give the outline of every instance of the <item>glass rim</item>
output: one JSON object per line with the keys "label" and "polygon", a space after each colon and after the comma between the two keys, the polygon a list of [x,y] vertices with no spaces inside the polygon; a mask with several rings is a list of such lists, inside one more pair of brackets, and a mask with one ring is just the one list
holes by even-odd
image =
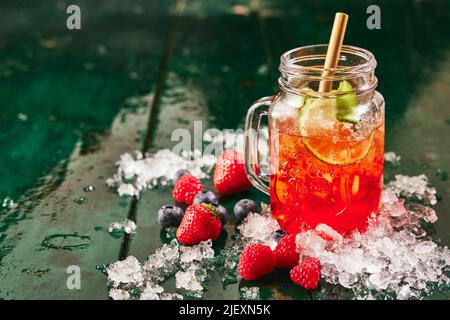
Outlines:
{"label": "glass rim", "polygon": [[[280,64],[279,69],[281,73],[293,76],[299,76],[303,75],[307,76],[314,76],[314,78],[321,79],[332,80],[335,76],[324,77],[320,75],[324,71],[329,71],[338,74],[336,77],[348,76],[358,74],[370,72],[376,68],[377,64],[375,57],[370,51],[359,47],[347,45],[343,45],[341,51],[340,60],[345,60],[345,56],[346,54],[358,56],[365,61],[362,63],[351,66],[339,66],[335,68],[330,68],[324,69],[323,67],[313,66],[305,66],[298,63],[300,61],[310,59],[325,59],[326,54],[326,50],[322,53],[303,55],[294,55],[294,53],[304,51],[312,51],[315,49],[324,49],[328,48],[328,44],[317,44],[315,45],[311,45],[299,47],[290,50],[283,53],[280,58]],[[304,58],[300,60],[299,58]]]}
{"label": "glass rim", "polygon": [[[342,46],[339,61],[350,63],[348,66],[339,66],[335,68],[323,68],[323,64],[325,60],[328,44],[318,44],[314,45],[304,46],[289,50],[281,55],[279,69],[281,75],[278,79],[278,83],[281,90],[303,95],[321,97],[329,97],[331,98],[348,93],[354,93],[357,95],[363,95],[376,89],[378,82],[374,72],[377,64],[375,57],[371,52],[365,49],[354,46],[346,45]],[[339,91],[333,90],[325,92],[321,92],[308,90],[308,86],[300,86],[292,85],[297,81],[304,81],[317,84],[322,81],[338,82],[343,80],[355,82],[352,90],[344,91]],[[317,61],[321,61],[315,65],[305,65],[305,62]],[[362,82],[358,81],[364,79]]]}

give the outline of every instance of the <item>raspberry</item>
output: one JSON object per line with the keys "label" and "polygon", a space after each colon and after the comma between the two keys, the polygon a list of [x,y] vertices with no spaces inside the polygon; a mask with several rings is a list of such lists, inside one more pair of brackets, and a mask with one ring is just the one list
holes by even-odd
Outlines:
{"label": "raspberry", "polygon": [[290,277],[293,282],[307,289],[316,289],[318,286],[318,282],[320,278],[320,268],[321,268],[319,259],[315,258],[308,257],[303,260],[299,265],[290,270]]}
{"label": "raspberry", "polygon": [[276,259],[276,268],[286,268],[291,269],[299,263],[299,253],[296,252],[296,245],[295,241],[296,235],[294,234],[290,234],[285,236],[280,240],[275,249],[274,252]]}
{"label": "raspberry", "polygon": [[255,280],[273,271],[275,264],[275,256],[270,247],[260,244],[251,244],[242,251],[240,258],[238,266],[238,270],[241,276],[246,280]]}
{"label": "raspberry", "polygon": [[199,179],[192,175],[188,174],[184,174],[179,178],[174,187],[172,191],[173,197],[177,202],[184,202],[188,204],[192,204],[194,199],[197,194],[203,190],[203,184]]}

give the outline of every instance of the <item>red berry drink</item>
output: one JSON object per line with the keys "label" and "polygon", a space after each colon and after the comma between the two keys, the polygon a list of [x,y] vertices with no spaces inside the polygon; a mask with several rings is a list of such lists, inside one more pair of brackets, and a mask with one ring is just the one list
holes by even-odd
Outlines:
{"label": "red berry drink", "polygon": [[[279,85],[281,90],[274,98],[267,97],[259,100],[249,109],[246,122],[247,135],[245,143],[247,173],[252,184],[269,195],[272,213],[282,228],[289,233],[296,233],[314,228],[319,224],[325,224],[345,236],[355,230],[365,231],[371,218],[376,216],[379,210],[383,179],[384,137],[384,98],[376,91],[377,79],[374,74],[376,63],[374,56],[368,51],[357,47],[343,46],[339,58],[339,66],[333,70],[332,75],[323,76],[323,67],[327,49],[326,44],[292,49],[281,56]],[[261,167],[259,160],[261,155],[258,151],[259,122],[262,115],[269,115],[269,171],[265,176],[255,169]],[[327,91],[320,90],[323,80],[330,85]]]}
{"label": "red berry drink", "polygon": [[[367,227],[369,218],[378,212],[380,205],[380,197],[382,189],[384,145],[384,128],[381,124],[365,136],[358,139],[354,138],[350,126],[343,124],[332,129],[332,132],[321,137],[308,137],[293,133],[288,119],[285,123],[277,123],[279,129],[271,131],[270,161],[271,165],[270,188],[271,209],[274,216],[284,230],[290,233],[296,233],[315,227],[320,223],[325,223],[342,234],[347,234],[354,230],[364,231]],[[284,129],[287,125],[289,130]]]}

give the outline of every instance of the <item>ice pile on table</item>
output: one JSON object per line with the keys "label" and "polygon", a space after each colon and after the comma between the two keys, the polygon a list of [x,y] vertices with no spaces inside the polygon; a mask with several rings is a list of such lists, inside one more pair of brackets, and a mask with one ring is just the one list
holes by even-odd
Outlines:
{"label": "ice pile on table", "polygon": [[108,230],[108,232],[112,233],[116,233],[121,232],[129,234],[134,234],[136,231],[137,227],[134,221],[133,221],[129,219],[125,219],[125,220],[118,222],[113,222],[109,225]]}
{"label": "ice pile on table", "polygon": [[168,300],[173,299],[183,299],[183,295],[176,293],[167,293],[161,284],[170,277],[175,276],[175,287],[182,293],[188,296],[198,298],[203,296],[204,284],[208,276],[208,272],[213,266],[209,264],[214,256],[214,252],[211,241],[206,241],[194,246],[180,246],[175,238],[170,244],[165,244],[148,257],[142,264],[133,256],[129,256],[125,260],[116,262],[110,265],[105,269],[108,276],[108,285],[110,289],[110,297],[114,299]]}
{"label": "ice pile on table", "polygon": [[107,186],[116,188],[120,196],[124,195],[135,196],[139,197],[140,193],[145,189],[150,189],[158,185],[165,185],[170,184],[178,170],[183,169],[187,169],[195,176],[199,178],[208,178],[208,173],[215,164],[216,158],[210,155],[203,156],[198,150],[192,152],[188,152],[178,155],[168,149],[163,149],[158,151],[152,156],[146,155],[145,157],[139,150],[133,153],[126,153],[121,155],[120,159],[116,164],[118,168],[116,174],[106,180]]}
{"label": "ice pile on table", "polygon": [[[208,178],[211,171],[221,151],[225,149],[235,149],[243,153],[243,147],[244,137],[243,130],[230,131],[226,130],[222,131],[215,128],[206,130],[203,136],[204,152],[203,153],[199,150],[175,152],[168,149],[162,149],[153,154],[145,154],[140,151],[136,151],[122,154],[116,163],[117,169],[116,173],[105,181],[109,187],[116,189],[120,196],[134,196],[139,197],[142,191],[146,189],[151,189],[158,186],[164,186],[171,185],[177,171],[184,169],[189,171],[193,175],[200,179]],[[260,150],[260,156],[263,162],[260,169],[265,171],[268,166],[267,147],[268,131],[267,127],[261,130],[260,140],[265,140],[265,143],[261,142],[262,150]]]}
{"label": "ice pile on table", "polygon": [[[388,183],[382,195],[382,209],[377,219],[371,222],[367,232],[363,233],[355,232],[348,238],[343,237],[327,225],[319,224],[316,228],[297,235],[296,240],[298,250],[305,256],[317,257],[321,260],[323,280],[331,284],[338,284],[350,290],[360,299],[381,298],[395,298],[399,299],[420,298],[438,289],[450,287],[449,273],[450,269],[450,250],[431,241],[426,232],[437,219],[434,209],[427,205],[436,203],[436,190],[428,186],[426,176],[422,175],[416,177],[399,176],[392,182]],[[239,228],[245,241],[265,243],[273,248],[269,235],[273,230],[276,222],[267,212],[264,216],[250,215]]]}

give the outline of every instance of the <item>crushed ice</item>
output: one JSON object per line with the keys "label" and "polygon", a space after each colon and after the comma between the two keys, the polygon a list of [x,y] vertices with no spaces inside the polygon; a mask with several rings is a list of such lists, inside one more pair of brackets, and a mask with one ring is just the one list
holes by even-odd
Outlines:
{"label": "crushed ice", "polygon": [[[214,269],[214,264],[211,262],[214,257],[214,253],[211,240],[202,242],[200,244],[192,246],[180,246],[175,238],[170,244],[165,244],[159,248],[141,264],[134,256],[129,256],[124,260],[115,262],[111,264],[105,269],[108,276],[108,285],[110,289],[110,297],[114,299],[153,300],[158,300],[183,299],[183,295],[190,297],[198,298],[202,297],[205,287],[205,283],[209,277],[209,271]],[[167,293],[162,285],[169,277],[175,277],[175,286],[180,293]]]}
{"label": "crushed ice", "polygon": [[109,291],[109,296],[114,300],[126,300],[130,299],[130,295],[127,291],[120,289],[119,289],[114,288]]}
{"label": "crushed ice", "polygon": [[[428,185],[428,178],[424,175],[412,177],[397,174],[394,180],[387,183],[382,194],[382,207],[378,217],[363,234],[356,232],[346,239],[326,224],[319,224],[316,228],[297,235],[296,243],[303,256],[317,256],[322,262],[323,291],[336,284],[352,292],[357,299],[390,298],[404,299],[421,298],[437,289],[450,287],[450,250],[431,241],[426,229],[438,219],[432,206],[437,203],[435,188]],[[240,254],[245,245],[252,242],[267,244],[273,249],[276,245],[276,239],[270,235],[279,228],[277,221],[271,217],[269,207],[263,203],[261,214],[251,213],[238,228],[239,234],[233,237],[232,243],[215,256],[211,241],[203,242],[195,246],[182,246],[175,239],[159,248],[142,263],[132,256],[109,265],[106,269],[111,299],[181,299],[185,297],[202,298],[212,270],[220,274],[224,285],[238,282],[240,277],[236,269]],[[158,151],[152,157],[138,153],[121,155],[116,175],[107,180],[107,184],[117,188],[120,195],[139,195],[142,189],[169,184],[179,169],[187,169],[200,178],[206,178],[215,162],[215,157],[205,158],[198,152],[180,157],[167,149]],[[241,299],[259,299],[259,287],[241,287],[239,291]],[[222,143],[227,140],[226,134],[214,134],[210,132],[204,135],[204,140],[215,143]],[[165,293],[164,282],[171,277],[175,279],[176,293]],[[226,143],[226,147],[242,148],[242,136],[234,135],[234,142]],[[385,161],[397,164],[401,158],[392,152],[386,152]]]}
{"label": "crushed ice", "polygon": [[397,166],[400,164],[401,156],[397,155],[395,152],[391,151],[384,153],[384,161],[387,162],[392,163],[392,164]]}
{"label": "crushed ice", "polygon": [[[370,224],[369,229],[363,234],[356,232],[348,238],[344,238],[337,232],[325,224],[318,224],[315,229],[298,234],[296,238],[297,247],[303,256],[319,257],[322,264],[322,276],[324,281],[331,284],[338,284],[352,291],[358,299],[385,298],[408,299],[422,297],[440,288],[448,288],[450,284],[448,275],[450,271],[450,250],[445,246],[439,246],[428,238],[427,227],[437,221],[436,211],[429,204],[436,204],[436,190],[428,185],[428,178],[424,175],[410,177],[397,175],[395,180],[388,183],[382,194],[382,207],[378,218]],[[271,218],[268,206],[264,206],[262,215],[250,214],[238,228],[244,242],[259,242],[274,247],[273,241],[269,235],[279,227],[276,221]],[[327,290],[325,285],[323,290]]]}
{"label": "crushed ice", "polygon": [[[173,184],[173,180],[177,171],[184,169],[188,170],[193,175],[200,179],[208,178],[211,170],[213,168],[221,150],[226,149],[235,149],[243,153],[244,134],[243,130],[221,130],[212,128],[205,131],[203,138],[203,143],[208,144],[204,149],[204,153],[196,149],[190,152],[184,151],[178,154],[168,149],[162,149],[151,155],[136,151],[129,153],[125,153],[120,156],[120,160],[116,162],[117,170],[115,174],[106,180],[106,184],[110,187],[116,189],[120,196],[134,196],[139,197],[141,192],[146,189],[151,189],[158,186],[164,186]],[[262,172],[267,172],[268,168],[268,150],[267,146],[268,134],[268,127],[263,127],[260,131],[260,156],[261,162],[260,164]]]}
{"label": "crushed ice", "polygon": [[386,189],[392,191],[397,195],[410,200],[414,200],[422,202],[425,204],[434,205],[437,203],[436,194],[436,188],[428,186],[428,178],[423,174],[417,176],[395,175],[395,180],[391,181],[386,185]]}
{"label": "crushed ice", "polygon": [[260,291],[259,287],[241,287],[239,291],[240,291],[240,298],[243,300],[259,300],[260,298]]}
{"label": "crushed ice", "polygon": [[5,209],[9,209],[13,208],[17,206],[17,203],[13,202],[15,201],[9,197],[5,197],[1,203],[1,207]]}
{"label": "crushed ice", "polygon": [[364,299],[389,297],[399,299],[420,298],[438,288],[448,287],[450,283],[448,276],[450,269],[450,250],[446,247],[439,246],[426,237],[426,233],[423,227],[423,223],[432,223],[436,221],[437,217],[433,209],[418,203],[408,202],[397,198],[396,194],[388,190],[384,190],[382,198],[383,207],[377,221],[373,223],[365,233],[354,232],[351,237],[335,241],[328,241],[318,235],[317,229],[298,234],[296,238],[297,248],[304,255],[316,257],[320,259],[322,266],[322,276],[327,283],[338,284],[353,291],[357,298]]}
{"label": "crushed ice", "polygon": [[187,169],[195,176],[201,179],[208,177],[208,173],[215,164],[216,158],[211,155],[201,155],[200,151],[196,150],[193,152],[185,153],[181,156],[167,149],[158,150],[153,156],[145,155],[138,151],[122,154],[119,161],[116,164],[118,168],[116,174],[106,180],[107,186],[116,188],[120,196],[126,195],[139,197],[140,193],[145,189],[150,189],[160,185],[164,186],[172,183],[177,171],[181,169]]}
{"label": "crushed ice", "polygon": [[257,242],[269,245],[273,250],[276,246],[277,242],[271,237],[272,233],[280,229],[278,222],[269,214],[250,213],[238,228],[242,237],[249,242]]}
{"label": "crushed ice", "polygon": [[134,221],[130,220],[131,219],[126,219],[126,220],[119,222],[114,222],[110,224],[108,228],[108,232],[112,233],[117,232],[123,232],[128,234],[132,234],[136,232],[137,227]]}

